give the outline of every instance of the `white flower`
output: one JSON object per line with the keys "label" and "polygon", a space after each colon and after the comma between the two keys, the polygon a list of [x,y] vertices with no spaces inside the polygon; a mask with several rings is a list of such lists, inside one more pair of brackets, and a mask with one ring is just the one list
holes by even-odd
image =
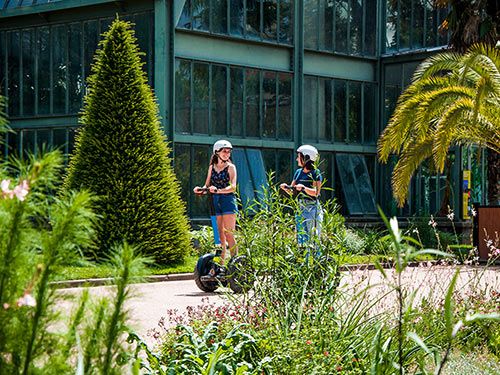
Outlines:
{"label": "white flower", "polygon": [[390,219],[390,227],[392,232],[393,232],[397,242],[400,243],[401,241],[401,233],[399,229],[398,222],[396,217],[394,217]]}
{"label": "white flower", "polygon": [[5,179],[4,181],[3,179],[0,185],[2,192],[3,197],[5,197],[12,198],[13,196],[13,192],[14,191],[10,190],[10,186],[11,180],[9,179]]}
{"label": "white flower", "polygon": [[36,306],[36,301],[34,297],[30,294],[29,293],[25,293],[24,295],[17,300],[17,306],[19,307],[23,306],[34,307]]}
{"label": "white flower", "polygon": [[471,208],[471,213],[473,217],[475,217],[477,213],[475,209],[473,208]]}
{"label": "white flower", "polygon": [[453,221],[454,217],[454,213],[450,211],[450,212],[447,216],[447,218],[451,221]]}
{"label": "white flower", "polygon": [[428,224],[429,225],[433,227],[434,228],[436,228],[437,224],[434,220],[433,216],[431,214],[431,218]]}

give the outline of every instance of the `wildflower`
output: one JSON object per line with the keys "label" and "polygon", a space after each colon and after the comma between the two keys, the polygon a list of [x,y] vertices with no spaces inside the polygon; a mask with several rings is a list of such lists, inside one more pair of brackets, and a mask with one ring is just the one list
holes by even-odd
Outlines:
{"label": "wildflower", "polygon": [[312,341],[311,340],[307,340],[306,343],[307,345],[311,345],[312,343]]}
{"label": "wildflower", "polygon": [[329,352],[328,351],[324,351],[323,355],[324,353],[324,356],[329,356]]}
{"label": "wildflower", "polygon": [[27,180],[23,180],[20,184],[13,189],[13,193],[17,198],[20,201],[24,201],[29,191],[29,185]]}
{"label": "wildflower", "polygon": [[291,330],[294,330],[296,328],[296,324],[294,323],[292,323],[290,327]]}
{"label": "wildflower", "polygon": [[34,307],[36,306],[36,301],[32,295],[28,293],[25,293],[24,295],[17,300],[17,306],[19,307],[23,306]]}
{"label": "wildflower", "polygon": [[436,228],[437,224],[434,219],[432,215],[431,214],[431,218],[428,224],[429,225],[433,227],[434,228]]}
{"label": "wildflower", "polygon": [[5,199],[5,197],[12,198],[12,190],[10,190],[10,185],[11,181],[10,179],[6,179],[1,181],[0,187],[2,191],[2,195]]}
{"label": "wildflower", "polygon": [[343,366],[336,366],[336,370],[337,372],[341,372],[343,368],[341,367]]}
{"label": "wildflower", "polygon": [[476,210],[473,208],[471,208],[471,213],[474,218],[477,214]]}
{"label": "wildflower", "polygon": [[451,221],[455,220],[454,219],[454,215],[453,211],[450,211],[447,216],[447,218]]}
{"label": "wildflower", "polygon": [[401,233],[398,226],[398,222],[396,217],[394,217],[390,219],[390,224],[391,230],[393,233],[395,237],[397,242],[400,243],[401,241]]}
{"label": "wildflower", "polygon": [[3,306],[4,310],[6,310],[10,308],[10,304],[6,303],[4,303]]}

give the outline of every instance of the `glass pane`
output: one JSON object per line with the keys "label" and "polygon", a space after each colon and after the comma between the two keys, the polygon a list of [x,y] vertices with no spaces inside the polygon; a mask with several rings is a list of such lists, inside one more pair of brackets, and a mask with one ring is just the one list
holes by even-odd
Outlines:
{"label": "glass pane", "polygon": [[318,124],[317,120],[318,114],[318,96],[317,91],[318,85],[316,77],[304,77],[304,95],[303,93],[304,102],[303,100],[304,105],[303,109],[304,115],[303,134],[304,140],[316,142],[317,138],[317,132]]}
{"label": "glass pane", "polygon": [[23,130],[22,133],[22,144],[23,156],[26,158],[35,153],[35,131],[31,130]]}
{"label": "glass pane", "polygon": [[191,133],[190,118],[191,96],[190,82],[191,74],[191,62],[177,59],[176,61],[175,82],[175,131],[178,133]]}
{"label": "glass pane", "polygon": [[346,131],[345,133],[346,125],[346,81],[335,80],[334,83],[334,140],[337,142],[346,142]]}
{"label": "glass pane", "polygon": [[[209,146],[203,146],[193,146],[192,151],[192,170],[190,174],[192,179],[192,183],[196,186],[204,186],[207,174],[207,170],[209,165],[211,152],[210,151]],[[209,216],[207,203],[206,199],[200,199],[194,198],[192,201],[193,203],[191,211],[191,215],[194,217],[205,217]],[[183,167],[188,168],[189,164],[187,164]],[[191,192],[191,188],[189,191]]]}
{"label": "glass pane", "polygon": [[259,113],[260,89],[260,75],[258,70],[251,69],[247,69],[245,74],[246,74],[245,80],[246,86],[246,136],[253,137],[258,137],[259,135],[260,118]]}
{"label": "glass pane", "polygon": [[365,83],[364,86],[364,143],[372,143],[375,141],[376,127],[376,112],[375,107],[376,103],[375,98],[375,85],[369,83]]}
{"label": "glass pane", "polygon": [[[109,17],[100,20],[100,32],[101,34],[107,31],[108,31],[109,28],[114,18]],[[101,37],[102,39],[102,36]]]}
{"label": "glass pane", "polygon": [[318,49],[318,0],[304,0],[304,47],[311,49]]}
{"label": "glass pane", "polygon": [[260,17],[261,11],[260,9],[261,1],[257,0],[246,0],[246,36],[252,39],[260,39]]}
{"label": "glass pane", "polygon": [[51,130],[47,129],[38,129],[36,133],[36,142],[37,152],[43,152],[49,149],[50,138]]}
{"label": "glass pane", "polygon": [[400,87],[398,86],[386,85],[385,90],[384,114],[384,127],[387,123],[395,108],[397,103],[397,100],[401,91]]}
{"label": "glass pane", "polygon": [[356,179],[353,173],[353,169],[351,163],[351,155],[347,154],[337,154],[336,156],[337,168],[341,184],[342,189],[341,189],[345,200],[348,211],[351,214],[358,215],[363,213],[363,207],[358,194],[357,183]]}
{"label": "glass pane", "polygon": [[177,26],[179,28],[191,29],[191,0],[185,0],[184,6],[180,17]]}
{"label": "glass pane", "polygon": [[340,52],[347,53],[347,33],[348,27],[349,5],[349,0],[335,0],[335,51]]}
{"label": "glass pane", "polygon": [[277,164],[276,177],[277,181],[284,182],[291,182],[293,177],[292,167],[292,157],[293,153],[289,150],[278,150],[277,155]]}
{"label": "glass pane", "polygon": [[213,9],[212,16],[212,32],[218,33],[227,34],[228,30],[227,29],[227,0],[212,0],[212,5]]}
{"label": "glass pane", "polygon": [[263,0],[263,38],[266,40],[277,41],[277,31],[278,23],[277,16],[278,0]]}
{"label": "glass pane", "polygon": [[[5,60],[7,52],[6,47],[5,37],[6,33],[4,32],[0,32],[0,95],[5,96],[6,92],[5,86],[6,82],[5,71]],[[3,157],[3,153],[0,157],[0,158]]]}
{"label": "glass pane", "polygon": [[202,30],[209,31],[210,7],[210,0],[192,0],[192,9],[191,7],[192,15],[192,23],[193,29],[198,30]]}
{"label": "glass pane", "polygon": [[[272,149],[261,149],[262,153],[266,175],[268,176],[270,172],[274,173],[274,177],[273,181],[274,183],[279,182],[283,182],[276,179],[276,175],[275,173],[277,168],[276,165],[276,154],[277,156],[276,150]],[[287,177],[287,179],[282,181],[287,181],[289,177]]]}
{"label": "glass pane", "polygon": [[75,147],[75,138],[79,128],[69,128],[68,131],[68,153],[70,156],[73,152]]}
{"label": "glass pane", "polygon": [[425,46],[432,47],[437,45],[437,38],[438,28],[437,11],[434,7],[433,0],[424,0],[426,19],[425,42]]}
{"label": "glass pane", "polygon": [[231,121],[229,134],[235,136],[243,136],[243,93],[244,95],[243,86],[244,82],[243,69],[230,67],[231,103]]}
{"label": "glass pane", "polygon": [[57,149],[61,150],[62,153],[65,154],[67,153],[66,146],[67,146],[66,137],[67,130],[65,129],[54,129],[52,135],[53,133],[52,147],[53,149]]}
{"label": "glass pane", "polygon": [[319,108],[318,115],[319,135],[319,139],[323,141],[331,141],[332,137],[332,127],[331,114],[332,110],[331,101],[331,79],[319,79],[319,95],[318,100]]}
{"label": "glass pane", "polygon": [[93,20],[95,21],[90,21],[84,22],[84,61],[85,67],[84,71],[86,79],[90,74],[90,69],[93,62],[94,55],[97,48],[99,38],[98,36],[97,21]]}
{"label": "glass pane", "polygon": [[330,1],[320,0],[319,5],[319,49],[324,50],[333,50],[333,26],[334,2]]}
{"label": "glass pane", "polygon": [[412,0],[400,0],[399,38],[399,49],[410,49],[410,44],[411,22]]}
{"label": "glass pane", "polygon": [[35,33],[33,29],[29,29],[22,32],[22,48],[23,70],[23,115],[34,115],[35,93]]}
{"label": "glass pane", "polygon": [[280,19],[279,30],[279,42],[288,44],[292,44],[293,28],[293,8],[292,1],[288,0],[279,0],[279,15]]}
{"label": "glass pane", "polygon": [[153,66],[152,68],[153,49],[152,42],[153,38],[152,33],[153,17],[151,12],[147,12],[149,13],[144,13],[135,15],[134,17],[136,36],[139,46],[141,52],[145,53],[145,55],[141,55],[141,59],[144,63],[143,70],[147,73],[148,81],[151,86],[153,82],[152,74]]}
{"label": "glass pane", "polygon": [[20,113],[20,53],[21,50],[20,45],[20,31],[7,32],[7,44],[8,82],[8,89],[7,93],[8,101],[8,112],[9,116],[18,116]]}
{"label": "glass pane", "polygon": [[[447,30],[441,30],[443,31],[438,31],[438,46],[440,46],[447,45],[448,41],[448,35]],[[446,8],[439,8],[438,11],[438,25],[441,25],[446,18],[448,13],[448,9]],[[497,6],[497,11],[498,9],[498,4]]]}
{"label": "glass pane", "polygon": [[263,72],[263,91],[262,96],[263,104],[262,102],[263,110],[263,137],[276,138],[276,72]]}
{"label": "glass pane", "polygon": [[67,72],[68,66],[66,58],[68,46],[67,42],[68,30],[66,24],[52,27],[52,51],[53,61],[52,65],[53,69],[53,113],[66,113]]}
{"label": "glass pane", "polygon": [[10,158],[11,157],[18,157],[19,155],[19,140],[20,138],[17,132],[11,132],[7,133],[7,152]]}
{"label": "glass pane", "polygon": [[322,152],[320,157],[320,161],[318,167],[321,171],[324,178],[321,191],[321,195],[322,201],[333,198],[333,193],[332,189],[334,185],[333,184],[333,162],[332,164],[333,154],[329,153]]}
{"label": "glass pane", "polygon": [[350,25],[350,31],[349,50],[351,54],[357,55],[362,53],[362,36],[363,14],[363,4],[362,0],[351,0]]}
{"label": "glass pane", "polygon": [[82,68],[82,62],[83,58],[82,53],[82,23],[75,23],[69,25],[69,113],[77,113],[81,108],[84,86]]}
{"label": "glass pane", "polygon": [[278,138],[288,140],[292,138],[292,117],[292,75],[287,73],[278,73],[279,86],[278,88],[279,92],[278,101]]}
{"label": "glass pane", "polygon": [[50,93],[51,89],[50,78],[50,43],[49,45],[50,36],[48,27],[38,28],[38,72],[37,76],[38,80],[38,114],[46,114],[50,113]]}
{"label": "glass pane", "polygon": [[362,108],[361,95],[361,82],[350,82],[349,85],[349,142],[354,142],[358,143],[361,142],[361,112]]}
{"label": "glass pane", "polygon": [[244,21],[244,7],[243,0],[229,0],[230,14],[230,34],[237,36],[242,36],[244,32],[244,27],[243,29]]}
{"label": "glass pane", "polygon": [[[398,12],[398,1],[386,1],[386,41],[385,45],[386,51],[393,51],[397,50],[397,34]],[[430,0],[428,1],[434,1]]]}
{"label": "glass pane", "polygon": [[363,155],[351,155],[351,162],[353,170],[353,173],[356,179],[356,185],[359,195],[364,214],[365,213],[374,213],[377,211],[374,199],[374,195],[370,177],[368,171],[366,164],[366,161]]}
{"label": "glass pane", "polygon": [[224,66],[212,65],[212,91],[211,95],[212,101],[212,108],[211,106],[212,115],[211,119],[212,123],[212,134],[223,135],[227,134],[227,68]]}
{"label": "glass pane", "polygon": [[193,63],[193,88],[192,86],[193,94],[193,133],[208,134],[208,120],[209,112],[208,114],[209,98],[209,68],[208,64],[197,63]]}
{"label": "glass pane", "polygon": [[424,22],[425,18],[424,11],[424,4],[425,0],[414,0],[413,20],[412,33],[412,48],[421,48],[424,44]]}
{"label": "glass pane", "polygon": [[370,56],[374,56],[375,54],[376,43],[377,33],[376,27],[377,23],[377,16],[376,18],[377,10],[377,2],[375,1],[365,0],[365,24],[364,47],[364,54]]}
{"label": "glass pane", "polygon": [[[180,186],[181,199],[188,203],[188,208],[187,206],[188,213],[191,217],[191,208],[190,199],[193,195],[192,192],[192,188],[195,188],[190,186],[190,162],[191,158],[190,149],[191,149],[189,145],[181,144],[175,144],[174,149],[174,169],[176,177],[179,182]],[[199,184],[199,186],[203,186],[204,182],[192,181],[196,184]]]}

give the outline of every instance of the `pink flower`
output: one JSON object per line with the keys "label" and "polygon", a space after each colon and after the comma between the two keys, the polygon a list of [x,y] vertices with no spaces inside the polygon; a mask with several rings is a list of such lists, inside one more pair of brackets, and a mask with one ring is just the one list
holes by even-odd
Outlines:
{"label": "pink flower", "polygon": [[307,340],[306,343],[307,345],[311,345],[312,343],[312,341],[311,340]]}
{"label": "pink flower", "polygon": [[5,197],[12,198],[13,196],[13,192],[14,191],[10,190],[10,186],[11,180],[9,179],[5,179],[4,181],[3,179],[0,185],[2,192],[3,197]]}
{"label": "pink flower", "polygon": [[10,304],[6,303],[4,303],[3,306],[4,310],[6,310],[10,308]]}
{"label": "pink flower", "polygon": [[24,201],[29,191],[29,185],[27,180],[23,180],[20,184],[13,189],[13,193],[20,201]]}
{"label": "pink flower", "polygon": [[17,300],[17,306],[19,307],[23,306],[34,307],[36,306],[36,301],[32,295],[28,293],[25,293],[24,295]]}

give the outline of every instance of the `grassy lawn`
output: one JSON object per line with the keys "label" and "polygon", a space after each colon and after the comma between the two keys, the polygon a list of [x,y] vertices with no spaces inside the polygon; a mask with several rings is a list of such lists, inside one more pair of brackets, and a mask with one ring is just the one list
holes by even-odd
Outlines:
{"label": "grassy lawn", "polygon": [[[99,278],[112,277],[112,268],[104,264],[98,264],[89,262],[81,265],[66,266],[56,279],[57,281]],[[197,256],[189,255],[183,263],[165,267],[148,267],[146,275],[161,275],[183,273],[192,273],[197,261]],[[381,262],[385,262],[390,260],[387,256],[379,255],[347,255],[336,258],[343,265],[350,265],[372,263],[377,259]],[[432,259],[431,256],[420,260],[428,260]]]}

